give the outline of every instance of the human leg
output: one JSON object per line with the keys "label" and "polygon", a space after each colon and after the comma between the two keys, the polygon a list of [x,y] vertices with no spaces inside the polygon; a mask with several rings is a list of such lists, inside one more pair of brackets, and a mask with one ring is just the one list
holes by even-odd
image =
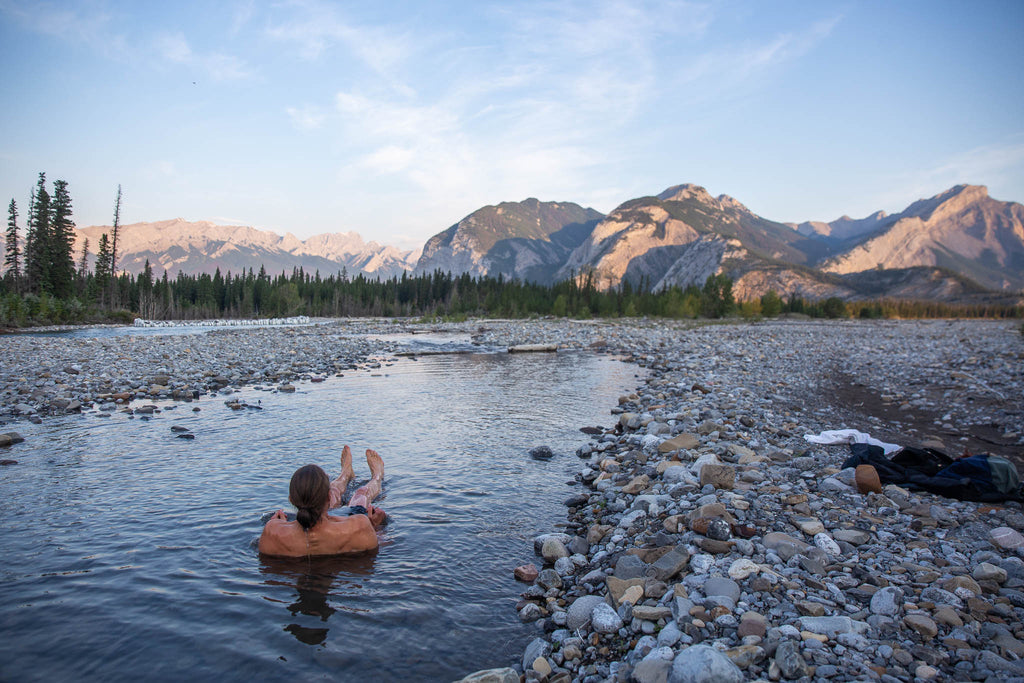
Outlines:
{"label": "human leg", "polygon": [[329,508],[334,508],[341,505],[344,493],[348,485],[354,477],[354,472],[352,466],[352,455],[349,446],[345,445],[340,456],[341,474],[334,480],[330,483],[330,499]]}
{"label": "human leg", "polygon": [[368,449],[366,452],[367,463],[371,472],[371,479],[365,484],[357,489],[352,495],[348,504],[351,506],[360,505],[370,510],[370,503],[380,495],[382,488],[382,484],[384,473],[383,461],[380,455],[374,451]]}

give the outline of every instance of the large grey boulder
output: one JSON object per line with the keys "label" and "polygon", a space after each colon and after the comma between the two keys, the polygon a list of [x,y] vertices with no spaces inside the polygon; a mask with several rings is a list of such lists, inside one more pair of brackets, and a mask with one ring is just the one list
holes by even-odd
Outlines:
{"label": "large grey boulder", "polygon": [[683,650],[675,657],[668,678],[668,683],[741,683],[744,679],[742,671],[727,657],[722,653],[707,645],[694,645]]}

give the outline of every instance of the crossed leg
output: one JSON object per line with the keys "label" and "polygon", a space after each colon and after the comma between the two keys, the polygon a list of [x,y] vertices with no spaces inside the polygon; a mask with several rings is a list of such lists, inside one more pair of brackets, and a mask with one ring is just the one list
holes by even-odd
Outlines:
{"label": "crossed leg", "polygon": [[[370,511],[372,501],[378,497],[382,490],[382,484],[384,473],[383,461],[380,455],[375,451],[367,449],[366,454],[366,460],[371,472],[371,477],[369,481],[354,492],[349,501],[350,506],[360,505]],[[351,453],[348,458],[351,460]]]}
{"label": "crossed leg", "polygon": [[330,484],[330,497],[329,508],[332,509],[341,505],[345,491],[348,485],[354,477],[354,472],[352,466],[352,455],[349,446],[345,445],[340,456],[341,470],[341,474],[334,480]]}

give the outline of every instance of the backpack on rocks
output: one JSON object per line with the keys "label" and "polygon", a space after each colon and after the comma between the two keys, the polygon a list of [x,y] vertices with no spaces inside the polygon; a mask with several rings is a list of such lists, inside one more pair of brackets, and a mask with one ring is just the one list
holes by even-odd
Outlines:
{"label": "backpack on rocks", "polygon": [[988,454],[973,455],[954,459],[935,449],[905,448],[890,459],[886,458],[881,448],[867,444],[851,444],[852,455],[843,463],[843,469],[863,465],[874,466],[882,485],[895,484],[914,490],[922,490],[951,498],[981,502],[1003,502],[1009,500],[1024,501],[1019,473],[1013,463],[1005,458]]}

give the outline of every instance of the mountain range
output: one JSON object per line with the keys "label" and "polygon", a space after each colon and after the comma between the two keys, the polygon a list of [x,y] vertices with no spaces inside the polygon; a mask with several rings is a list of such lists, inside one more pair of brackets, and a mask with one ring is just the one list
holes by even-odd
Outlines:
{"label": "mountain range", "polygon": [[[710,274],[725,273],[733,279],[735,295],[742,300],[757,297],[769,290],[816,299],[834,296],[846,299],[886,297],[971,301],[993,295],[1015,295],[1024,289],[1024,205],[994,200],[983,186],[962,185],[914,203],[897,215],[880,211],[860,220],[844,216],[832,222],[780,223],[758,216],[732,196],[712,196],[701,186],[686,184],[670,187],[657,195],[629,200],[598,220],[579,220],[586,210],[574,204],[548,204],[531,199],[521,203],[482,208],[430,240],[415,270],[420,272],[437,269],[553,282],[571,277],[591,277],[599,289],[618,287],[624,282],[653,289],[702,284]],[[537,234],[519,243],[522,234],[510,229],[498,243],[482,238],[496,231],[494,221],[525,208],[539,222],[530,228]],[[576,245],[561,262],[506,258],[512,244],[517,255],[538,253],[543,246],[554,254],[554,238],[570,232]],[[545,207],[558,206],[561,214],[546,213]]]}
{"label": "mountain range", "polygon": [[[147,260],[158,277],[162,272],[194,274],[218,270],[238,274],[250,268],[258,271],[261,266],[272,276],[299,267],[311,274],[318,271],[324,276],[336,274],[344,269],[352,277],[360,273],[385,279],[413,269],[419,256],[419,251],[406,251],[372,242],[366,242],[355,232],[320,234],[303,241],[289,233],[284,236],[250,227],[221,225],[206,221],[190,222],[180,218],[157,222],[120,225],[117,268],[133,274],[141,273]],[[102,234],[111,232],[111,226],[90,226],[76,230],[75,254],[80,255],[84,241],[88,239],[90,254],[95,254]]]}
{"label": "mountain range", "polygon": [[[318,235],[305,240],[247,227],[175,220],[121,226],[118,267],[138,274],[148,258],[155,272],[237,272],[263,266],[271,275],[297,267],[326,275],[340,272],[387,278],[411,271],[415,273],[445,272],[511,278],[547,284],[571,277],[590,277],[599,288],[619,287],[624,281],[651,289],[702,284],[710,274],[725,273],[733,279],[737,299],[753,298],[771,289],[784,296],[794,294],[813,300],[833,296],[848,299],[885,297],[966,301],[1019,296],[1024,287],[1024,205],[992,199],[984,186],[959,185],[889,216],[881,210],[859,220],[845,216],[830,222],[781,223],[759,216],[733,197],[712,195],[696,184],[673,185],[659,194],[628,200],[606,215],[570,202],[546,202],[533,198],[483,207],[428,240],[421,251],[406,251],[364,240],[354,232]],[[108,225],[79,228],[76,255],[87,237],[93,253]]]}

